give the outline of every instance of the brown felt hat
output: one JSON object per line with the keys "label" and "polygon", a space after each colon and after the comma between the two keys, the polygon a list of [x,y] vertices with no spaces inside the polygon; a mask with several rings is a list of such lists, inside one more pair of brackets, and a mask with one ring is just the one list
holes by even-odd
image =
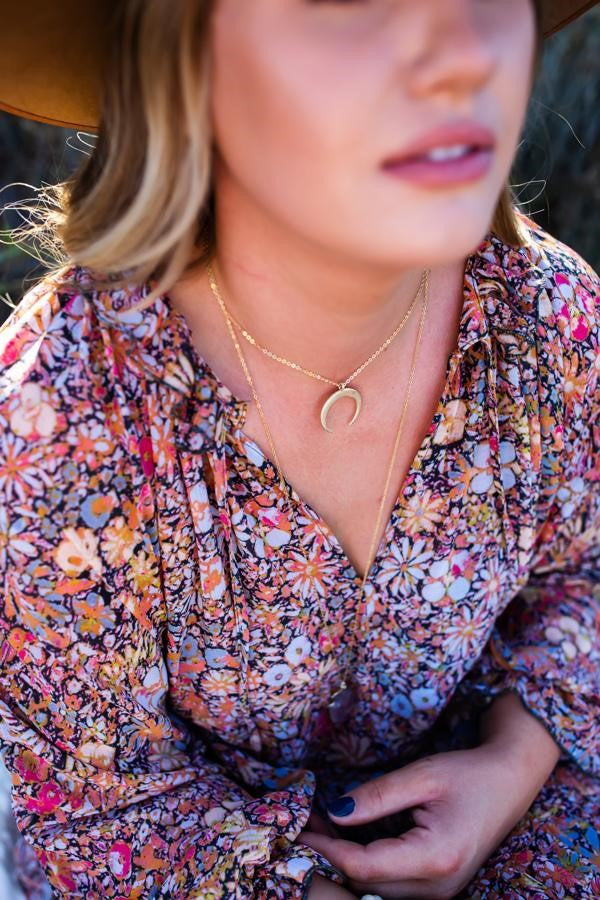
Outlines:
{"label": "brown felt hat", "polygon": [[[7,3],[0,20],[0,108],[17,115],[64,126],[95,130],[98,125],[101,63],[108,38],[107,23],[117,0],[23,0]],[[542,25],[544,36],[550,35],[596,4],[596,0],[542,0]]]}

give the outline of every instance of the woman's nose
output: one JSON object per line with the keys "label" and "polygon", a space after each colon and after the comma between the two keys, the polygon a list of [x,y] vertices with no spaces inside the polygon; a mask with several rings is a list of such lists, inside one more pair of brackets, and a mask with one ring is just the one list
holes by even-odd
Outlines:
{"label": "woman's nose", "polygon": [[490,78],[496,63],[493,38],[473,0],[430,0],[423,3],[419,31],[414,46],[414,53],[409,73],[405,75],[405,82],[414,96],[423,97],[441,93],[460,95],[470,94],[483,86]]}

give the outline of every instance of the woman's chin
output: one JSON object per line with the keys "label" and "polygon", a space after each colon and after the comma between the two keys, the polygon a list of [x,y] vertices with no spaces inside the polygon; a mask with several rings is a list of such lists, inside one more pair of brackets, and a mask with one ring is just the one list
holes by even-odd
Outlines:
{"label": "woman's chin", "polygon": [[379,235],[371,233],[368,237],[368,241],[358,242],[352,241],[348,255],[355,262],[362,259],[385,268],[437,267],[465,258],[474,252],[489,232],[491,225],[491,216],[482,217],[475,228],[473,220],[459,227],[457,223],[447,225],[445,229],[421,227],[415,226],[414,232],[408,233],[403,229],[396,233],[388,231]]}

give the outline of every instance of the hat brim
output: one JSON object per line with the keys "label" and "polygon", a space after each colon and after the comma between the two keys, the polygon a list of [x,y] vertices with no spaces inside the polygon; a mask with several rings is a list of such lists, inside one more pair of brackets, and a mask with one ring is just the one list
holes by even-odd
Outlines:
{"label": "hat brim", "polygon": [[[107,0],[62,0],[58,3],[50,3],[46,0],[30,0],[29,4],[12,4],[2,14],[2,28],[0,36],[0,110],[59,126],[96,131],[99,119],[99,102],[103,61],[105,63],[112,3]],[[546,38],[595,5],[599,0],[542,0],[542,31]]]}

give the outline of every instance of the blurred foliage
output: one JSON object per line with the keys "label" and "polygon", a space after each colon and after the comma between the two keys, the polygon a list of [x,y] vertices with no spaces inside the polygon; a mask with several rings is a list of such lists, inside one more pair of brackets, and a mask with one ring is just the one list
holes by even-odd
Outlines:
{"label": "blurred foliage", "polygon": [[[90,152],[74,132],[19,118],[0,112],[0,208],[18,201],[31,201],[33,193],[32,187],[59,182],[76,169],[82,159],[82,152]],[[8,296],[14,301],[18,300],[29,284],[33,283],[46,269],[21,248],[3,238],[0,248],[0,295],[4,298]],[[22,226],[23,222],[15,212],[8,212],[2,218],[2,231]],[[10,310],[3,302],[0,309],[0,322],[4,319]],[[83,140],[89,142],[89,137],[84,135]]]}
{"label": "blurred foliage", "polygon": [[526,212],[542,226],[581,254],[596,270],[600,270],[600,253],[598,207],[600,196],[600,119],[598,115],[598,99],[600,95],[600,7],[596,7],[558,33],[547,40],[538,76],[530,102],[521,145],[511,175],[512,184],[531,182],[528,187],[515,190],[521,202],[528,201]]}
{"label": "blurred foliage", "polygon": [[[539,72],[530,101],[526,122],[511,177],[518,198],[527,213],[543,227],[575,249],[596,268],[600,268],[597,213],[600,190],[600,119],[596,113],[600,92],[600,11],[597,7],[546,41]],[[90,137],[0,113],[0,185],[4,188],[0,195],[0,205],[31,197],[31,188],[13,186],[11,182],[24,182],[30,185],[51,184],[67,176],[81,161]],[[18,301],[23,291],[44,271],[37,262],[13,244],[0,244],[0,294]],[[2,219],[2,228],[13,227],[19,223],[13,212]],[[0,303],[0,322],[11,309]]]}

